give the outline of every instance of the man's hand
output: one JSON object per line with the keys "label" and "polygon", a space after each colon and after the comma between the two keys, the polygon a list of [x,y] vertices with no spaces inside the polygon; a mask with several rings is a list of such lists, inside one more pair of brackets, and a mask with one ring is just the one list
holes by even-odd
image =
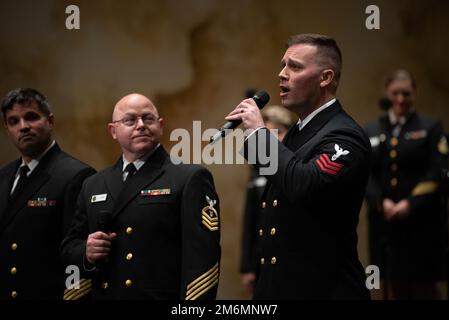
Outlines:
{"label": "man's hand", "polygon": [[408,200],[404,199],[400,201],[397,203],[393,202],[392,200],[387,198],[383,200],[383,212],[384,216],[387,221],[391,221],[403,219],[407,218],[410,212],[410,204]]}
{"label": "man's hand", "polygon": [[241,281],[245,289],[251,294],[253,293],[256,277],[255,273],[251,272],[246,272],[248,273],[243,273],[241,276]]}
{"label": "man's hand", "polygon": [[241,126],[245,130],[249,129],[254,130],[261,127],[265,127],[265,125],[261,113],[254,100],[250,98],[251,99],[246,99],[241,102],[234,110],[224,118],[229,121],[236,120],[241,120],[242,122]]}
{"label": "man's hand", "polygon": [[393,211],[394,216],[398,219],[403,219],[407,218],[410,212],[410,204],[408,200],[406,199],[404,199],[400,201],[394,206]]}
{"label": "man's hand", "polygon": [[116,237],[116,233],[110,233],[109,235],[104,232],[98,231],[93,233],[89,234],[86,245],[86,258],[87,262],[93,265],[97,263],[98,261],[103,259],[107,257],[110,251],[111,243]]}
{"label": "man's hand", "polygon": [[395,206],[395,204],[391,199],[387,198],[383,200],[382,206],[384,218],[388,221],[390,221],[393,217],[394,216],[393,209]]}

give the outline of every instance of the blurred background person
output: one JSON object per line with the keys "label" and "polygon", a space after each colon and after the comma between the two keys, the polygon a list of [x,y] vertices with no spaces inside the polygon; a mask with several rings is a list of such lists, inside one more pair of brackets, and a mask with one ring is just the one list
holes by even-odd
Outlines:
{"label": "blurred background person", "polygon": [[[241,249],[241,259],[240,264],[241,280],[242,284],[248,293],[252,295],[253,290],[258,274],[260,256],[258,252],[258,248],[257,239],[259,238],[258,227],[260,220],[260,216],[262,212],[260,205],[263,191],[265,187],[267,180],[264,176],[259,175],[259,171],[253,166],[251,166],[251,174],[247,185],[245,205],[243,216],[243,227]],[[277,105],[266,106],[261,112],[266,126],[269,130],[276,129],[273,133],[277,134],[277,138],[282,141],[288,129],[295,121],[297,117],[285,108]],[[246,97],[249,98],[254,95],[252,93]]]}
{"label": "blurred background person", "polygon": [[444,279],[444,255],[447,239],[447,227],[440,189],[441,178],[444,166],[444,159],[447,154],[447,141],[443,134],[441,123],[416,113],[414,106],[416,95],[416,81],[407,70],[397,70],[388,77],[385,84],[385,95],[392,102],[384,114],[376,121],[367,125],[366,130],[369,136],[373,151],[372,172],[366,195],[368,205],[370,254],[371,264],[379,266],[382,278],[385,278],[384,291],[388,299],[390,282],[394,299],[438,299],[442,297],[436,283]]}

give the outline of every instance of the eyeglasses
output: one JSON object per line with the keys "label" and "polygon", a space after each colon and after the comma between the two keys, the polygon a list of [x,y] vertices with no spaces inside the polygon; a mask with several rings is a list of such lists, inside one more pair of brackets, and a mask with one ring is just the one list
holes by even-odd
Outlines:
{"label": "eyeglasses", "polygon": [[119,122],[125,125],[125,126],[132,127],[136,125],[138,121],[139,117],[141,119],[145,126],[146,125],[151,125],[156,123],[160,118],[157,118],[150,114],[145,114],[141,116],[134,115],[130,115],[124,117],[124,118],[114,121],[111,123],[115,123]]}

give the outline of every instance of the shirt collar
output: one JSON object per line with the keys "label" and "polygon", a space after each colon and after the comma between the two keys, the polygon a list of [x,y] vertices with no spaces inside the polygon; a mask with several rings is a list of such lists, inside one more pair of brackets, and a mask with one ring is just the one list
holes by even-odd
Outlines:
{"label": "shirt collar", "polygon": [[320,112],[332,105],[336,100],[336,98],[334,98],[315,110],[307,116],[304,120],[298,119],[297,125],[299,130],[301,131],[306,125],[308,123]]}
{"label": "shirt collar", "polygon": [[406,115],[400,116],[398,119],[394,113],[392,108],[391,107],[388,111],[388,117],[391,125],[395,125],[398,124],[402,126],[406,123],[407,119],[411,113],[412,112],[408,112]]}
{"label": "shirt collar", "polygon": [[27,164],[25,162],[22,157],[22,162],[19,168],[16,173],[16,177],[19,173],[20,167],[27,165],[29,167],[29,172],[28,170],[27,176],[29,176],[32,172],[38,165],[40,161],[48,152],[55,144],[55,140],[53,140],[51,144],[35,159],[33,159]]}
{"label": "shirt collar", "polygon": [[[160,145],[160,142],[155,148],[140,158],[132,162],[136,168],[136,171],[138,171],[145,163],[148,159],[153,153]],[[130,162],[125,158],[123,154],[122,155],[122,159],[123,163],[122,172],[124,171],[126,167]]]}

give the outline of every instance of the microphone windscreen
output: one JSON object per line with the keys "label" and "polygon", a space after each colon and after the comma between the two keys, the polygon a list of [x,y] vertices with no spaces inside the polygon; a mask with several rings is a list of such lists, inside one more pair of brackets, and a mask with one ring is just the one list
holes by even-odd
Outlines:
{"label": "microphone windscreen", "polygon": [[106,233],[110,232],[112,219],[111,212],[107,210],[100,210],[98,214],[97,227],[98,231],[101,231]]}
{"label": "microphone windscreen", "polygon": [[257,92],[256,92],[253,97],[253,99],[256,103],[259,109],[261,109],[267,104],[270,99],[270,97],[268,93],[266,91],[262,90]]}
{"label": "microphone windscreen", "polygon": [[382,97],[379,101],[379,106],[382,110],[387,111],[392,106],[392,102],[389,98],[385,97]]}

